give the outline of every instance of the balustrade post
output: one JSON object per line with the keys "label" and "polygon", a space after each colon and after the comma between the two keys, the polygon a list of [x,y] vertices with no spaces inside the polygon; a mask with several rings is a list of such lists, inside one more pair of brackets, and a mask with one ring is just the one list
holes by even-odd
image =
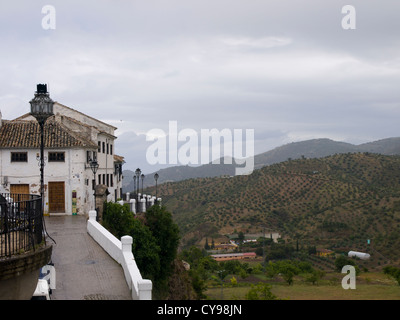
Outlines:
{"label": "balustrade post", "polygon": [[136,215],[136,200],[134,199],[130,199],[130,211],[134,214]]}

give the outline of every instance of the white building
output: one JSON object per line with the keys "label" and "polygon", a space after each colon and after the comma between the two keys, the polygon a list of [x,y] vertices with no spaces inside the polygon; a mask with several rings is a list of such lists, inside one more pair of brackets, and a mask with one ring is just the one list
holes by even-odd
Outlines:
{"label": "white building", "polygon": [[[96,184],[103,184],[107,186],[109,192],[108,201],[115,201],[122,196],[122,171],[123,157],[115,155],[115,137],[114,132],[117,128],[56,102],[53,111],[55,115],[48,119],[45,125],[44,142],[45,169],[44,170],[45,214],[53,215],[58,214],[85,214],[94,209],[94,176],[89,164],[90,160],[97,159],[99,166],[96,176]],[[40,169],[39,165],[40,143],[40,129],[36,119],[28,113],[14,120],[2,120],[0,112],[0,192],[24,194],[40,194]]]}

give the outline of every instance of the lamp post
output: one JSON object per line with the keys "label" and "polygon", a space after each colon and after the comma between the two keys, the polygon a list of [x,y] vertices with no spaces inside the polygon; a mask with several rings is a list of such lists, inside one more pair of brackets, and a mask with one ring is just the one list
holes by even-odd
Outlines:
{"label": "lamp post", "polygon": [[141,174],[142,186],[142,198],[143,196],[143,181],[145,177],[145,175],[143,174]]}
{"label": "lamp post", "polygon": [[40,182],[41,186],[40,189],[40,193],[42,201],[42,215],[44,212],[44,165],[45,167],[44,158],[44,125],[48,118],[54,114],[53,111],[54,101],[50,97],[47,91],[47,84],[38,84],[36,94],[35,92],[34,98],[30,101],[31,109],[30,114],[35,117],[39,124],[40,128],[40,138],[41,136],[40,145]]}
{"label": "lamp post", "polygon": [[134,196],[136,199],[136,175],[133,176],[134,186]]}
{"label": "lamp post", "polygon": [[157,173],[155,173],[154,177],[156,184],[156,199],[155,203],[157,204],[158,199],[157,188],[157,181],[159,177],[159,174]]}
{"label": "lamp post", "polygon": [[94,208],[97,212],[96,207],[96,193],[95,189],[96,183],[96,173],[99,167],[99,165],[97,161],[95,160],[90,160],[90,167],[93,173],[94,177],[93,187],[94,191]]}
{"label": "lamp post", "polygon": [[141,172],[141,171],[138,167],[135,172],[137,185],[136,191],[137,189],[136,198],[136,204],[137,208],[136,212],[139,212],[139,180]]}

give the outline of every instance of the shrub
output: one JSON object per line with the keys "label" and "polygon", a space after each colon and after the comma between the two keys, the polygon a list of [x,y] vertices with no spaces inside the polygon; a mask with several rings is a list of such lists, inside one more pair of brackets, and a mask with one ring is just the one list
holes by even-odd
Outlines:
{"label": "shrub", "polygon": [[119,239],[125,235],[129,235],[131,230],[133,226],[133,222],[134,218],[130,210],[128,205],[126,204],[122,206],[118,203],[106,202],[104,206],[103,218],[102,225],[110,232]]}
{"label": "shrub", "polygon": [[159,255],[161,250],[156,241],[149,228],[137,219],[134,218],[132,228],[129,234],[133,239],[132,250],[138,267],[142,274],[142,277],[149,279],[155,282],[160,281],[159,277],[161,268],[161,260]]}
{"label": "shrub", "polygon": [[105,203],[102,223],[105,228],[112,233],[115,237],[119,239],[125,235],[129,235],[133,238],[132,251],[139,269],[144,277],[152,280],[156,280],[161,268],[159,255],[160,249],[149,228],[133,216],[129,209],[129,205],[121,205],[118,203],[107,202],[109,203]]}
{"label": "shrub", "polygon": [[387,266],[383,268],[383,272],[393,277],[398,283],[400,286],[400,268],[399,268],[392,266]]}
{"label": "shrub", "polygon": [[341,272],[343,267],[346,265],[350,265],[354,266],[356,271],[356,275],[360,274],[360,270],[353,260],[348,257],[342,255],[335,259],[335,268],[337,272]]}
{"label": "shrub", "polygon": [[172,219],[172,214],[166,210],[167,207],[153,206],[147,210],[145,214],[146,222],[144,223],[148,226],[156,240],[157,244],[160,248],[160,262],[163,267],[160,271],[162,275],[168,275],[170,272],[172,267],[171,264],[176,257],[177,253],[177,249],[179,244],[179,230],[177,226]]}
{"label": "shrub", "polygon": [[248,292],[245,297],[246,300],[276,300],[277,298],[271,291],[271,285],[270,285],[266,283],[259,283],[256,285],[252,285],[251,289]]}
{"label": "shrub", "polygon": [[128,205],[121,205],[118,203],[105,203],[103,217],[103,226],[119,239],[123,236],[129,235],[133,238],[132,251],[139,269],[144,277],[153,281],[155,292],[162,297],[167,291],[168,279],[172,272],[173,268],[173,262],[177,254],[177,249],[179,242],[179,230],[176,224],[172,223],[172,215],[167,211],[165,207],[153,206],[146,211],[144,223],[133,215],[130,211]]}

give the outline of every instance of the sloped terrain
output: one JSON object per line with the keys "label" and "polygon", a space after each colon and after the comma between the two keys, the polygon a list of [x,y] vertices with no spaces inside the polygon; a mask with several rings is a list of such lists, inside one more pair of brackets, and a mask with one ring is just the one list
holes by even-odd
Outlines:
{"label": "sloped terrain", "polygon": [[[303,245],[314,245],[330,248],[376,251],[380,261],[399,259],[400,235],[400,157],[366,153],[349,153],[320,158],[292,160],[268,166],[255,171],[251,175],[226,178],[207,178],[191,179],[174,183],[166,183],[158,186],[158,194],[162,196],[163,202],[173,214],[182,234],[182,245],[198,244],[205,237],[212,238],[237,232],[252,233],[262,232],[264,229],[279,232],[286,242],[298,241]],[[367,243],[369,238],[371,243],[369,248]]]}
{"label": "sloped terrain", "polygon": [[[400,155],[400,137],[388,138],[358,145],[326,139],[314,139],[303,141],[289,143],[275,148],[269,151],[254,156],[254,163],[255,169],[259,169],[265,166],[286,161],[290,159],[311,158],[318,158],[325,157],[336,154],[348,153],[369,152],[377,153],[385,155]],[[225,164],[224,159],[221,159],[221,165],[208,164],[195,167],[182,165],[158,170],[159,178],[158,183],[173,182],[194,178],[216,177],[228,175],[229,176],[235,175],[235,169],[238,165],[234,162],[231,164]],[[131,192],[134,188],[133,178],[134,172],[130,170],[124,170],[123,192]],[[144,181],[144,187],[154,186],[155,182],[153,178],[155,172],[145,175],[148,177]]]}

